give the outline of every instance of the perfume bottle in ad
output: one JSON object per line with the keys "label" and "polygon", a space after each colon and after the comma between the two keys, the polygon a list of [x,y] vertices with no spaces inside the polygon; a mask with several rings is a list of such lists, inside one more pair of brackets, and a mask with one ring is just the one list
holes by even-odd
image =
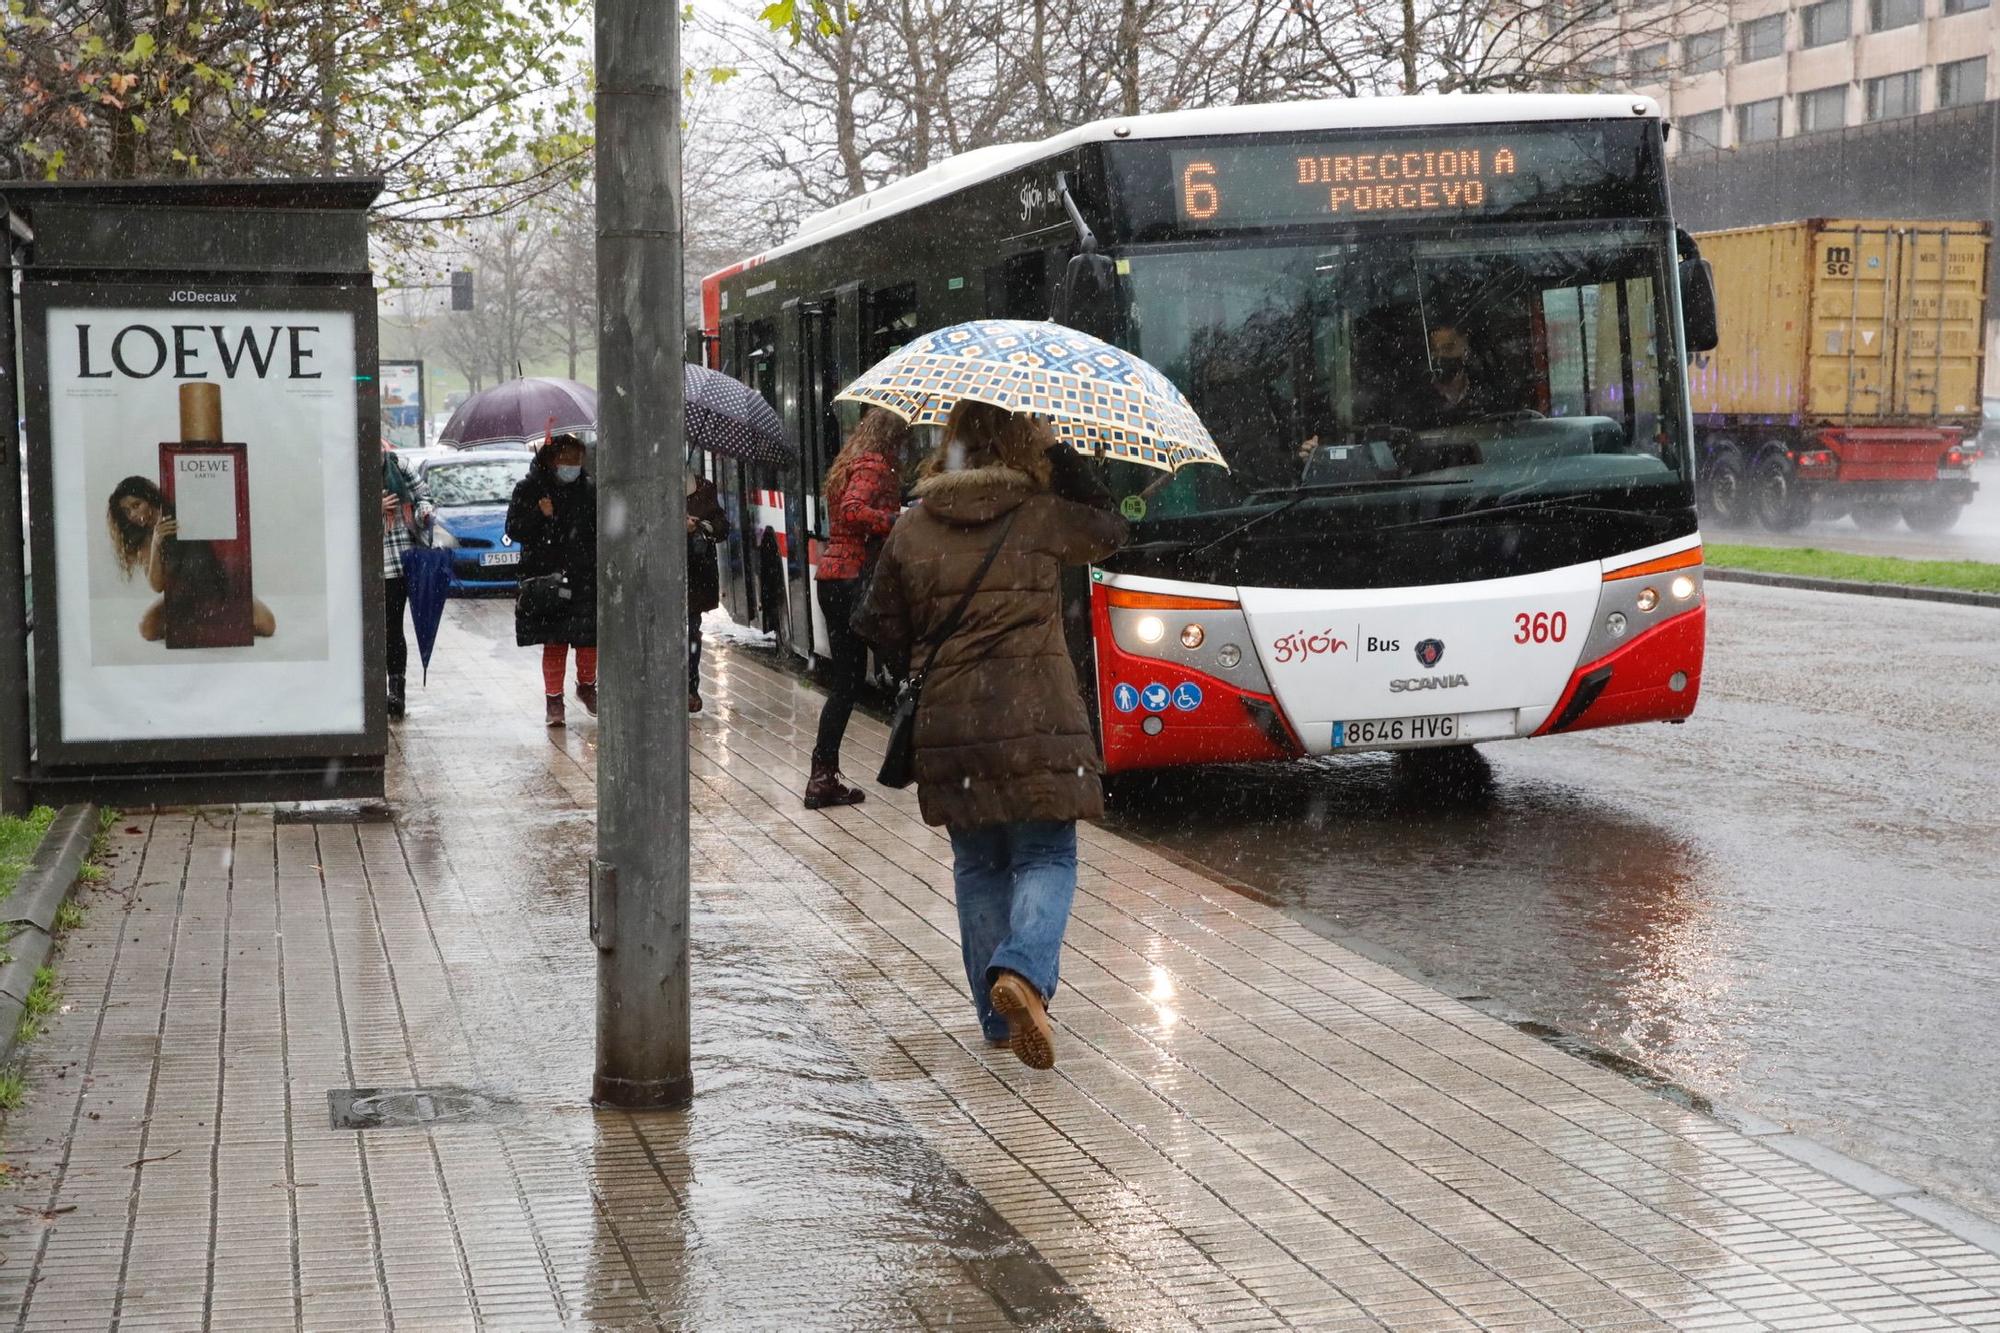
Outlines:
{"label": "perfume bottle in ad", "polygon": [[246,445],[223,442],[221,387],[215,383],[191,382],[179,387],[180,441],[159,444],[159,482],[175,531],[164,539],[165,581],[159,622],[167,649],[245,647],[272,631],[269,612],[253,596],[249,490]]}

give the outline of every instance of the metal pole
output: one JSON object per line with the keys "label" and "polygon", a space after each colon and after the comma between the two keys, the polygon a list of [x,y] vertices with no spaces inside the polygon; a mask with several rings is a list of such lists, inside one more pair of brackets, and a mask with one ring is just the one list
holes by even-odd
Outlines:
{"label": "metal pole", "polygon": [[598,429],[600,720],[598,756],[598,853],[592,869],[591,928],[599,953],[595,1102],[629,1108],[681,1107],[690,1103],[689,918],[684,455],[682,423],[682,262],[680,236],[678,6],[651,0],[599,0],[596,10],[597,276],[600,311]]}
{"label": "metal pole", "polygon": [[0,813],[21,814],[29,803],[28,772],[30,713],[24,532],[20,480],[25,469],[18,424],[23,399],[17,373],[14,246],[10,213],[0,204],[0,245],[5,247],[6,263],[0,270],[0,408],[6,416],[0,423]]}

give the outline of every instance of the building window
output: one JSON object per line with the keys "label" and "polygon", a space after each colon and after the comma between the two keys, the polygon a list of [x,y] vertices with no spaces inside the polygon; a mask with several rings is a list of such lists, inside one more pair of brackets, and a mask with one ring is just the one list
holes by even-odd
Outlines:
{"label": "building window", "polygon": [[1668,65],[1668,43],[1661,42],[1636,49],[1630,53],[1630,70],[1633,78],[1643,80],[1658,76]]}
{"label": "building window", "polygon": [[1715,29],[1709,31],[1693,34],[1685,39],[1683,45],[1683,54],[1686,72],[1690,74],[1701,74],[1721,69],[1723,65],[1726,33],[1724,29]]}
{"label": "building window", "polygon": [[1923,15],[1923,0],[1869,0],[1871,31],[1883,31],[1918,23]]}
{"label": "building window", "polygon": [[1809,48],[1845,41],[1851,36],[1851,0],[1824,0],[1801,9],[1802,45]]}
{"label": "building window", "polygon": [[1846,85],[1839,85],[1800,94],[1797,99],[1797,132],[1807,134],[1842,128],[1846,122]]}
{"label": "building window", "polygon": [[1683,152],[1712,150],[1720,147],[1722,132],[1722,111],[1718,109],[1687,116],[1677,121],[1677,127],[1682,139],[1679,151]]}
{"label": "building window", "polygon": [[1943,13],[1949,15],[1970,12],[1987,8],[1991,0],[1944,0]]}
{"label": "building window", "polygon": [[1583,83],[1587,86],[1596,89],[1615,89],[1619,82],[1616,56],[1594,58],[1583,65]]}
{"label": "building window", "polygon": [[1976,104],[1986,99],[1986,56],[1941,64],[1938,68],[1938,107],[1943,108]]}
{"label": "building window", "polygon": [[1781,128],[1781,99],[1772,98],[1743,104],[1737,107],[1737,143],[1744,144],[1779,139]]}
{"label": "building window", "polygon": [[[1784,42],[1784,15],[1778,14],[1739,24],[1741,60],[1748,62],[1774,57],[1782,54]],[[1871,0],[1871,3],[1882,3],[1884,0]]]}
{"label": "building window", "polygon": [[1916,70],[1867,80],[1865,84],[1866,120],[1877,121],[1918,114],[1920,97],[1919,74]]}

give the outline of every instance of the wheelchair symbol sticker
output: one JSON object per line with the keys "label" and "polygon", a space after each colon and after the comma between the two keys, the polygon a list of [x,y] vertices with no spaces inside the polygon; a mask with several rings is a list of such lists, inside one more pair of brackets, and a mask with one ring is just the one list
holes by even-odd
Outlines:
{"label": "wheelchair symbol sticker", "polygon": [[1173,692],[1172,701],[1174,707],[1181,711],[1193,711],[1199,709],[1203,701],[1203,693],[1199,686],[1192,682],[1183,682],[1177,686]]}

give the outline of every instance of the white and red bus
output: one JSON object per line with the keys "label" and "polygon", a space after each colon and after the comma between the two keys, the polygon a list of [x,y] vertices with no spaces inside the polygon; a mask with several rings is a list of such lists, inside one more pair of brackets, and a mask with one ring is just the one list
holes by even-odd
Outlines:
{"label": "white and red bus", "polygon": [[1713,345],[1713,291],[1667,207],[1663,117],[1647,98],[1600,96],[1464,96],[1331,101],[1170,113],[1094,123],[1043,142],[981,149],[813,216],[790,242],[705,279],[703,343],[711,362],[766,391],[802,446],[796,467],[721,469],[739,524],[726,572],[729,606],[806,660],[826,649],[811,573],[826,527],[816,490],[854,415],[837,390],[917,332],[980,317],[1053,318],[1124,345],[1160,368],[1187,393],[1231,464],[1166,474],[1118,462],[1103,467],[1133,530],[1131,545],[1071,588],[1071,643],[1112,771],[1374,749],[1426,750],[1624,723],[1685,720],[1697,704],[1704,655],[1704,593],[1685,371],[1689,345]]}

